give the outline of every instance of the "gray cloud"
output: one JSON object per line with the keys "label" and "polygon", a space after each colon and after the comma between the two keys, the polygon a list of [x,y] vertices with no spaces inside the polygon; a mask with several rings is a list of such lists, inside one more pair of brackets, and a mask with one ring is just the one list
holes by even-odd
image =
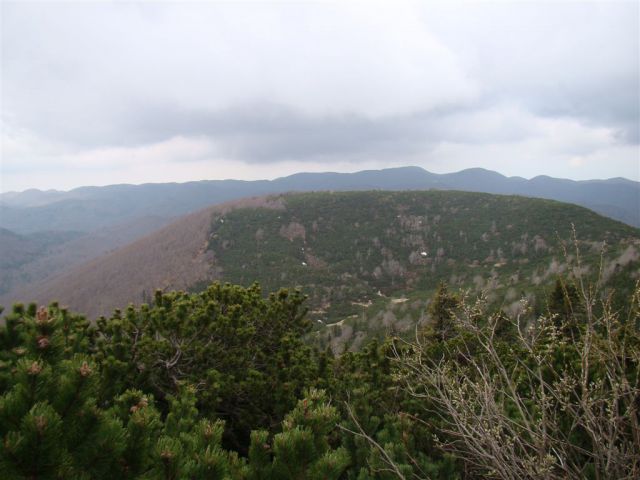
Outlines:
{"label": "gray cloud", "polygon": [[638,143],[640,119],[640,3],[620,1],[616,2],[585,2],[468,4],[462,9],[449,5],[440,5],[435,15],[425,15],[425,21],[438,36],[461,57],[471,73],[484,87],[484,95],[525,105],[533,112],[550,117],[565,116],[577,118],[590,125],[610,126],[618,130],[620,137],[626,141]]}
{"label": "gray cloud", "polygon": [[493,125],[487,125],[487,118],[503,113],[481,105],[459,106],[374,118],[359,114],[311,115],[298,109],[266,102],[262,102],[233,107],[214,112],[193,110],[173,110],[169,107],[159,108],[150,107],[136,109],[137,113],[129,117],[125,124],[127,134],[119,138],[121,143],[132,145],[158,142],[177,134],[189,137],[207,137],[216,145],[217,153],[227,158],[235,158],[250,163],[290,160],[312,161],[319,158],[374,158],[385,159],[428,152],[437,142],[460,142],[470,144],[498,142],[513,142],[524,139],[531,134],[529,125],[516,118],[513,112],[505,112],[505,120],[496,117]]}
{"label": "gray cloud", "polygon": [[296,109],[285,106],[261,102],[234,107],[215,112],[162,109],[158,111],[151,109],[141,109],[136,117],[131,118],[128,131],[136,133],[130,139],[134,143],[154,142],[176,134],[211,138],[221,155],[251,162],[264,162],[295,159],[310,160],[319,157],[366,154],[401,154],[414,150],[429,137],[422,124],[412,116],[385,117],[380,119],[371,119],[358,114],[310,115]]}
{"label": "gray cloud", "polygon": [[[235,176],[232,164],[281,165],[273,170],[282,173],[286,162],[297,162],[293,168],[319,168],[413,163],[434,169],[497,165],[506,173],[529,175],[531,168],[522,166],[525,159],[536,158],[537,172],[565,176],[640,176],[635,166],[640,138],[638,3],[403,3],[369,5],[361,3],[186,3],[4,3],[2,7],[2,189],[28,182],[27,170],[52,171],[63,165],[78,183],[95,183],[90,172],[122,168],[121,175],[139,175],[127,181],[140,182],[148,160],[157,153],[166,162],[226,162],[224,176]],[[124,170],[125,161],[113,161],[119,154],[138,164],[138,170]],[[193,149],[181,159],[177,149],[182,145]],[[596,164],[603,157],[609,160],[610,172]]]}

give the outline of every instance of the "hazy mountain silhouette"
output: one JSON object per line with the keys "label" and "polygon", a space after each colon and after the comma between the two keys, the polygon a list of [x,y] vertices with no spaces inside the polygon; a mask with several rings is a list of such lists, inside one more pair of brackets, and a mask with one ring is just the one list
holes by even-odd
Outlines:
{"label": "hazy mountain silhouette", "polygon": [[268,181],[215,180],[181,183],[166,183],[135,185],[114,185],[102,187],[80,187],[67,192],[29,190],[21,193],[7,193],[0,195],[0,226],[21,234],[47,230],[87,232],[150,215],[169,219],[210,205],[244,197],[291,191],[337,190],[405,190],[444,189],[520,195],[551,199],[577,204],[634,226],[640,226],[640,183],[620,178],[604,180],[577,181],[541,176],[529,180],[519,177],[506,177],[493,171],[477,168],[446,174],[435,174],[418,167],[403,167],[352,173],[301,173]]}

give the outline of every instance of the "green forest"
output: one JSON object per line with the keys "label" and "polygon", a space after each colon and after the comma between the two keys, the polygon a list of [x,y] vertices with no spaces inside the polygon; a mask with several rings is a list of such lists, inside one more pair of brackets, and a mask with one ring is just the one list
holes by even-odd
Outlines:
{"label": "green forest", "polygon": [[[316,341],[321,349],[330,346],[335,353],[358,350],[374,337],[382,342],[388,333],[411,337],[416,324],[424,320],[429,301],[441,282],[446,282],[453,291],[464,290],[474,297],[481,295],[511,316],[521,309],[521,299],[525,297],[538,316],[545,313],[546,299],[557,275],[569,273],[576,264],[576,246],[580,249],[581,268],[591,281],[598,281],[604,295],[612,292],[614,305],[621,308],[632,294],[634,276],[640,267],[640,230],[609,219],[582,207],[549,200],[479,193],[431,190],[395,192],[374,191],[294,193],[270,197],[259,207],[240,207],[214,213],[210,226],[208,249],[213,255],[212,265],[219,272],[221,281],[248,287],[257,280],[265,291],[299,287],[307,297],[308,318],[314,322]],[[194,292],[205,288],[210,281],[190,288]]]}
{"label": "green forest", "polygon": [[304,294],[294,289],[263,292],[258,284],[248,286],[214,283],[199,293],[158,291],[148,304],[115,311],[112,316],[93,322],[54,303],[46,307],[15,305],[0,329],[0,477],[4,479],[310,479],[579,479],[631,479],[640,477],[640,283],[621,304],[578,275],[556,277],[541,314],[527,305],[512,319],[481,295],[468,296],[441,283],[425,309],[428,321],[416,328],[413,336],[370,341],[357,350],[336,355],[314,342]]}

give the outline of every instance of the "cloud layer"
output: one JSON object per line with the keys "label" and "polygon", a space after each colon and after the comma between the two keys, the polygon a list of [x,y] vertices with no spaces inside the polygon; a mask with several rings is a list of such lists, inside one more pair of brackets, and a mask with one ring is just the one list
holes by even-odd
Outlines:
{"label": "cloud layer", "polygon": [[179,181],[207,178],[269,178],[298,171],[352,170],[412,163],[439,172],[480,165],[512,175],[533,176],[540,174],[577,178],[624,176],[640,180],[639,24],[638,3],[347,3],[30,3],[2,3],[2,191],[32,187],[57,188],[118,182]]}

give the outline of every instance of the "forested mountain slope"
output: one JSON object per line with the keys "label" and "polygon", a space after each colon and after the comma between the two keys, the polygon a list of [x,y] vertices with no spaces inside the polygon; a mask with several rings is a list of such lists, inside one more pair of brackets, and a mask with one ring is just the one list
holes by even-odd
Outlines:
{"label": "forested mountain slope", "polygon": [[595,274],[604,241],[608,246],[603,273],[612,282],[622,275],[637,276],[640,233],[635,228],[604,218],[582,207],[551,201],[521,197],[446,191],[370,192],[299,193],[252,199],[211,208],[186,217],[152,235],[21,294],[23,300],[34,299],[43,302],[56,299],[92,316],[109,313],[115,307],[147,301],[155,288],[197,290],[215,279],[245,285],[258,281],[268,290],[299,285],[309,297],[308,306],[316,323],[330,324],[340,321],[374,323],[380,328],[406,328],[413,324],[426,299],[442,280],[453,286],[489,292],[492,300],[503,304],[506,311],[514,311],[523,294],[531,296],[554,281],[558,273],[567,272],[568,264],[560,245],[571,238],[571,227],[574,223],[583,253],[583,267]]}
{"label": "forested mountain slope", "polygon": [[547,198],[579,204],[631,225],[640,226],[640,183],[622,179],[574,181],[541,176],[528,180],[518,177],[506,177],[495,172],[477,168],[446,174],[435,174],[418,167],[402,167],[351,173],[301,173],[269,181],[222,180],[138,185],[113,185],[101,187],[80,187],[67,192],[30,190],[0,194],[0,227],[19,235],[60,240],[33,251],[33,255],[24,258],[19,250],[2,248],[0,301],[5,301],[63,274],[73,268],[152,233],[183,215],[216,204],[252,196],[300,191],[422,190],[428,189],[474,191]]}
{"label": "forested mountain slope", "polygon": [[514,315],[521,307],[520,299],[527,297],[533,304],[545,297],[548,289],[559,275],[568,273],[575,256],[571,242],[573,224],[580,242],[583,269],[596,276],[604,241],[608,246],[604,261],[604,280],[616,284],[621,290],[630,290],[640,270],[638,259],[640,232],[636,229],[602,217],[584,208],[557,202],[522,197],[460,192],[430,191],[426,192],[363,192],[307,193],[281,196],[285,209],[237,209],[225,215],[214,215],[209,246],[224,281],[248,285],[256,280],[268,290],[283,286],[301,286],[309,296],[310,317],[319,323],[337,325],[325,330],[329,343],[356,348],[371,331],[411,331],[424,313],[426,301],[441,282],[479,294],[483,292],[509,315]]}

